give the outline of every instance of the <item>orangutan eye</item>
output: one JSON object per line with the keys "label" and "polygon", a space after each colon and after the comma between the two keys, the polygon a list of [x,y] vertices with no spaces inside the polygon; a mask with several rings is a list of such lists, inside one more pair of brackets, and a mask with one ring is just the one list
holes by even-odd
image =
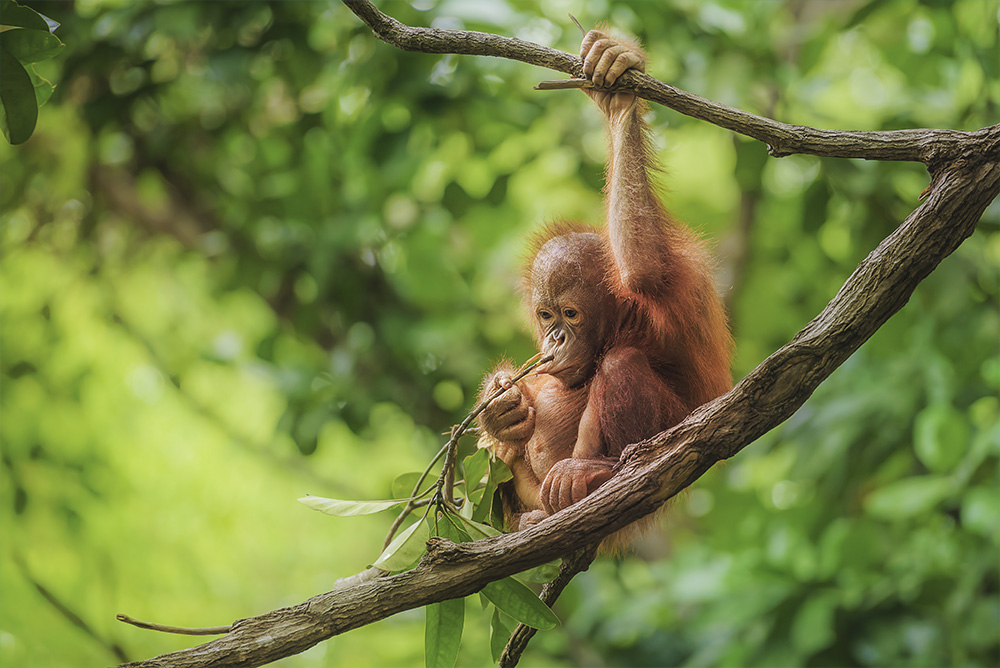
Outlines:
{"label": "orangutan eye", "polygon": [[538,317],[542,320],[548,320],[552,318],[552,314],[548,311],[544,310],[540,310],[538,313]]}
{"label": "orangutan eye", "polygon": [[568,319],[572,319],[577,317],[578,313],[575,309],[569,308],[563,311],[563,315]]}

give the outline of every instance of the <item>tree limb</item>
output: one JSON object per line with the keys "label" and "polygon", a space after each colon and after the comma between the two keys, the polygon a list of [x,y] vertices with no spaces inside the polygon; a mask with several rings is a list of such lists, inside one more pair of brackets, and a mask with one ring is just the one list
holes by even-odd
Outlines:
{"label": "tree limb", "polygon": [[[571,580],[578,574],[587,570],[597,555],[598,547],[596,543],[584,548],[564,560],[557,576],[554,580],[544,585],[540,597],[542,601],[551,607]],[[512,668],[516,666],[522,653],[537,630],[520,623],[516,627],[504,649],[499,661],[499,668]]]}
{"label": "tree limb", "polygon": [[[956,143],[977,133],[938,129],[913,129],[893,131],[833,131],[783,123],[724,105],[678,89],[641,72],[629,70],[619,77],[613,86],[601,87],[610,91],[628,90],[643,98],[685,114],[767,143],[770,155],[778,157],[799,153],[830,157],[922,162],[931,167],[956,156]],[[583,79],[582,63],[576,55],[516,39],[481,32],[408,26],[382,13],[368,0],[343,0],[344,4],[372,29],[376,37],[403,50],[428,53],[479,55],[512,59],[566,73],[577,79]],[[570,87],[588,86],[582,83],[560,85]],[[996,126],[978,132],[996,131]]]}
{"label": "tree limb", "polygon": [[[918,160],[933,168],[926,200],[859,265],[827,307],[788,343],[763,362],[727,394],[703,406],[673,428],[625,450],[621,471],[593,494],[525,531],[458,545],[437,537],[428,542],[428,552],[415,569],[386,577],[350,579],[340,587],[299,604],[236,622],[228,635],[200,646],[125,666],[258,666],[305,650],[330,637],[418,606],[476,593],[484,584],[578,551],[650,513],[693,482],[718,461],[732,456],[794,413],[819,385],[889,318],[905,304],[920,281],[973,232],[982,213],[1000,190],[1000,125],[969,133],[946,130],[907,130],[891,132],[839,132],[788,125],[720,105],[683,92],[642,74],[628,73],[613,87],[634,89],[640,96],[769,143],[775,156],[796,153],[888,160]],[[408,27],[380,13],[366,0],[343,0],[381,38],[405,50],[501,56],[579,75],[577,57],[522,41],[481,33]]]}

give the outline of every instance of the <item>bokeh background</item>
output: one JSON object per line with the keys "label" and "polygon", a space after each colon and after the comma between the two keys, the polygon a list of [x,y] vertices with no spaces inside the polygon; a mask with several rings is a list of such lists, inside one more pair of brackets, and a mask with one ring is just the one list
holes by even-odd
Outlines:
{"label": "bokeh background", "polygon": [[[531,91],[537,81],[563,75],[508,60],[404,53],[380,42],[339,2],[174,2],[81,0],[27,3],[57,21],[66,48],[37,70],[59,85],[27,144],[0,144],[0,374],[0,537],[0,663],[4,666],[101,666],[193,645],[197,640],[135,629],[114,621],[116,612],[178,626],[218,625],[306,599],[373,561],[392,517],[330,518],[299,505],[296,497],[386,498],[395,475],[422,468],[474,401],[478,380],[496,359],[531,356],[516,286],[526,236],[547,220],[564,217],[600,224],[604,142],[601,118],[581,93]],[[990,666],[1000,662],[1000,424],[998,420],[1000,209],[994,202],[969,240],[920,286],[908,305],[836,372],[789,422],[707,475],[672,504],[661,530],[626,558],[602,560],[576,580],[556,606],[564,626],[537,636],[522,666]],[[998,4],[995,0],[838,2],[420,0],[378,3],[404,23],[497,32],[576,52],[580,36],[567,11],[589,26],[601,20],[640,36],[650,51],[649,73],[699,95],[792,123],[837,129],[980,128],[1000,119]],[[712,241],[719,255],[719,282],[733,317],[738,379],[788,339],[826,304],[856,264],[915,207],[928,178],[921,165],[766,155],[765,146],[659,107],[652,113],[667,205]],[[331,640],[280,666],[417,666],[423,663],[423,612],[418,609]],[[488,622],[471,598],[459,666],[488,665]]]}

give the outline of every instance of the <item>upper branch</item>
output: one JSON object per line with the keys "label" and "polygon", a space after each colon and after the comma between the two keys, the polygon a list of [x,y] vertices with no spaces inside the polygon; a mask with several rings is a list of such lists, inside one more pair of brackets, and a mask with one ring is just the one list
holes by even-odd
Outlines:
{"label": "upper branch", "polygon": [[518,39],[483,32],[416,27],[408,26],[381,12],[367,0],[342,0],[346,5],[373,30],[376,37],[405,51],[431,53],[493,56],[516,60],[549,68],[579,77],[583,75],[582,64],[578,57],[561,51]]}
{"label": "upper branch", "polygon": [[[627,71],[607,91],[629,90],[641,97],[682,113],[759,140],[767,144],[771,155],[778,157],[799,153],[830,157],[922,162],[933,168],[957,155],[957,140],[981,133],[1000,134],[1000,125],[973,132],[939,129],[915,129],[892,131],[834,131],[784,123],[727,106],[678,89],[641,72]],[[368,0],[342,0],[372,30],[378,38],[406,51],[490,56],[511,59],[566,73],[582,79],[582,63],[577,56],[522,40],[474,31],[452,30],[408,26],[382,13]]]}

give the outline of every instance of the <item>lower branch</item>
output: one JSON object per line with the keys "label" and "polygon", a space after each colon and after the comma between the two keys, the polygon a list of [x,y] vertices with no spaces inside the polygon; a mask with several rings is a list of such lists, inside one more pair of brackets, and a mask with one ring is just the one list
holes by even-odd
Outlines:
{"label": "lower branch", "polygon": [[817,386],[907,301],[917,285],[974,230],[979,217],[1000,190],[1000,137],[999,133],[990,141],[962,142],[962,157],[935,173],[927,199],[861,263],[827,307],[790,342],[767,359],[727,394],[701,407],[669,431],[626,449],[621,471],[592,495],[522,532],[457,545],[437,537],[428,542],[429,551],[415,569],[394,575],[364,580],[312,598],[294,607],[280,609],[235,623],[228,635],[200,646],[125,666],[257,666],[304,651],[327,638],[412,608],[472,594],[489,583],[583,548],[652,512],[699,477],[717,461],[728,458],[793,414]]}
{"label": "lower branch", "polygon": [[[540,595],[541,600],[551,608],[565,588],[576,575],[588,569],[593,562],[597,555],[598,549],[596,544],[584,548],[563,561],[558,576],[551,582],[545,585]],[[512,668],[516,666],[525,648],[537,630],[523,624],[518,624],[507,644],[500,658],[499,663],[500,668]]]}

